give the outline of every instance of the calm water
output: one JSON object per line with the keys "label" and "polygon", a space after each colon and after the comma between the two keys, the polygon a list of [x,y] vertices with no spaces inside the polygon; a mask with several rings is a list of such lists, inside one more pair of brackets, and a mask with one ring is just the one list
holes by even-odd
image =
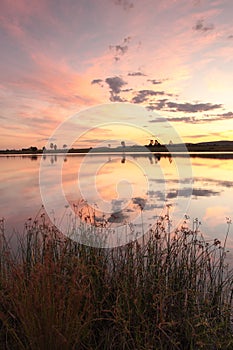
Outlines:
{"label": "calm water", "polygon": [[[190,218],[190,226],[196,217],[201,221],[201,229],[207,239],[217,238],[224,240],[227,227],[225,218],[233,218],[233,208],[232,204],[233,192],[233,181],[232,177],[233,159],[191,158],[191,172],[185,158],[178,158],[131,155],[93,155],[88,157],[84,155],[47,155],[46,157],[36,156],[0,156],[0,218],[6,219],[6,230],[10,235],[14,230],[18,235],[22,231],[25,221],[30,217],[34,218],[44,203],[51,219],[62,218],[66,220],[70,211],[74,210],[86,220],[92,220],[93,214],[97,223],[106,222],[111,228],[132,223],[139,227],[142,221],[146,229],[153,225],[158,217],[167,213],[171,214],[173,228],[181,223],[186,213]],[[228,248],[233,248],[233,233],[231,228],[228,243]],[[41,196],[40,187],[42,187],[42,199]]]}

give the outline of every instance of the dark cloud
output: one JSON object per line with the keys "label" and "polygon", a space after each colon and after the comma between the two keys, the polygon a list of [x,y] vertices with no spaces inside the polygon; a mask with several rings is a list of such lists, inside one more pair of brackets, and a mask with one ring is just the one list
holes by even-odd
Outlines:
{"label": "dark cloud", "polygon": [[193,196],[198,197],[207,197],[219,195],[222,192],[218,191],[211,190],[205,189],[193,189],[192,194]]}
{"label": "dark cloud", "polygon": [[169,121],[165,118],[161,117],[158,117],[154,119],[149,121],[151,123],[165,122]]}
{"label": "dark cloud", "polygon": [[[176,184],[182,183],[183,184],[192,184],[193,182],[193,178],[191,177],[187,178],[181,179],[169,179],[169,184],[173,183]],[[149,180],[151,181],[159,184],[163,184],[168,182],[168,180],[164,179],[160,178],[162,179],[157,178],[159,179],[157,179],[153,178]],[[157,191],[156,192],[157,194]]]}
{"label": "dark cloud", "polygon": [[[165,192],[159,191],[149,190],[147,193],[147,194],[150,198],[154,197],[152,198],[156,198],[157,201],[165,201]],[[165,182],[166,181],[162,182],[165,183]]]}
{"label": "dark cloud", "polygon": [[137,205],[141,210],[143,210],[146,204],[146,200],[144,198],[140,197],[134,197],[136,198],[132,198],[132,200],[133,204]]}
{"label": "dark cloud", "polygon": [[123,41],[123,43],[125,43],[129,44],[130,40],[131,42],[131,37],[129,36],[127,37],[125,37]]}
{"label": "dark cloud", "polygon": [[145,108],[149,111],[153,111],[156,110],[156,106],[151,104],[152,105],[150,105]]}
{"label": "dark cloud", "polygon": [[229,118],[227,117],[232,118],[233,116],[233,112],[230,111],[225,113],[219,114],[217,114],[217,116],[224,117]]}
{"label": "dark cloud", "polygon": [[150,211],[154,209],[159,209],[164,208],[164,203],[158,204],[160,203],[155,203],[151,204],[147,204],[145,208],[144,207],[144,211]]}
{"label": "dark cloud", "polygon": [[218,180],[210,178],[205,178],[199,177],[201,178],[197,178],[196,177],[195,182],[199,181],[200,182],[205,183],[205,185],[209,185],[210,184],[216,186],[221,186],[227,188],[232,188],[233,186],[233,181],[225,180]]}
{"label": "dark cloud", "polygon": [[[188,123],[199,124],[208,122],[212,122],[224,120],[231,119],[233,118],[233,112],[229,112],[220,114],[213,115],[209,115],[205,114],[205,117],[199,118],[193,117],[195,116],[189,117],[186,116],[182,117],[169,117],[168,120],[172,122],[182,122]],[[151,122],[153,122],[152,120]]]}
{"label": "dark cloud", "polygon": [[114,3],[117,5],[122,6],[124,10],[128,10],[133,8],[134,6],[133,1],[125,0],[114,0]]}
{"label": "dark cloud", "polygon": [[140,72],[132,72],[127,74],[129,75],[127,76],[146,76],[144,73]]}
{"label": "dark cloud", "polygon": [[112,211],[116,212],[117,211],[121,210],[123,203],[124,205],[124,200],[120,200],[116,199],[115,201],[115,199],[111,201],[112,207]]}
{"label": "dark cloud", "polygon": [[163,110],[161,109],[165,108],[167,99],[160,99],[154,103],[150,103],[147,107],[148,110]]}
{"label": "dark cloud", "polygon": [[230,39],[233,39],[233,35],[230,35],[226,38]]}
{"label": "dark cloud", "polygon": [[193,29],[197,31],[206,32],[214,29],[214,25],[212,23],[210,24],[205,25],[204,22],[204,20],[202,19],[200,20],[198,20],[193,28]]}
{"label": "dark cloud", "polygon": [[122,205],[124,205],[124,200],[113,200],[111,201],[112,209],[113,212],[108,219],[108,222],[117,223],[119,223],[125,220],[127,217],[122,210]]}
{"label": "dark cloud", "polygon": [[125,221],[128,217],[129,216],[127,216],[122,212],[124,211],[117,211],[119,212],[112,213],[108,219],[108,222],[111,223],[120,223]]}
{"label": "dark cloud", "polygon": [[121,87],[127,84],[123,79],[117,76],[113,77],[110,77],[105,79],[105,81],[109,86],[111,94],[119,94],[121,91]]}
{"label": "dark cloud", "polygon": [[128,46],[126,45],[122,46],[124,45],[114,45],[116,46],[112,46],[111,48],[115,48],[117,54],[118,53],[122,55],[126,53],[128,49]]}
{"label": "dark cloud", "polygon": [[210,121],[214,121],[217,119],[210,119],[212,118],[206,119],[208,118],[201,118],[189,117],[185,116],[187,117],[170,117],[169,120],[171,122],[178,122],[187,123],[198,124],[205,123],[207,121],[212,122]]}
{"label": "dark cloud", "polygon": [[91,84],[101,84],[103,80],[101,79],[96,79],[92,80]]}
{"label": "dark cloud", "polygon": [[232,119],[233,117],[233,112],[227,112],[225,113],[213,115],[210,115],[206,114],[204,118],[198,119],[194,122],[198,123],[211,122],[215,121],[219,121],[223,120]]}
{"label": "dark cloud", "polygon": [[163,83],[162,82],[162,80],[150,79],[146,80],[148,81],[155,85]]}
{"label": "dark cloud", "polygon": [[166,107],[170,108],[171,111],[176,112],[180,112],[193,113],[200,112],[217,109],[222,107],[222,104],[203,103],[186,103],[166,102]]}
{"label": "dark cloud", "polygon": [[142,90],[138,91],[136,96],[133,97],[132,102],[132,103],[136,103],[136,104],[145,102],[146,101],[147,101],[150,96],[164,95],[165,93],[166,92],[162,91],[146,90]]}
{"label": "dark cloud", "polygon": [[122,99],[119,95],[111,93],[110,100],[112,102],[127,102],[127,100],[123,98]]}
{"label": "dark cloud", "polygon": [[207,197],[219,195],[222,192],[218,191],[211,190],[205,189],[199,189],[201,188],[195,189],[195,187],[192,191],[192,188],[185,188],[178,191],[179,190],[172,190],[168,193],[166,198],[169,199],[176,198],[177,196],[186,198],[190,197],[190,194],[195,197]]}
{"label": "dark cloud", "polygon": [[109,48],[110,50],[114,50],[115,52],[114,58],[117,62],[118,61],[120,60],[120,56],[124,55],[128,50],[129,46],[128,45],[131,39],[131,37],[129,36],[125,38],[121,44],[114,45],[110,45]]}
{"label": "dark cloud", "polygon": [[127,88],[129,89],[122,89],[121,92],[129,92],[134,90],[131,88]]}
{"label": "dark cloud", "polygon": [[180,122],[185,123],[183,122],[188,123],[198,123],[198,119],[195,119],[195,117],[189,117],[185,116],[187,117],[169,117],[168,121],[169,120],[171,122]]}
{"label": "dark cloud", "polygon": [[114,77],[109,77],[104,80],[100,79],[96,79],[92,80],[91,84],[97,84],[103,87],[103,83],[105,82],[108,86],[110,89],[110,101],[115,102],[126,102],[126,100],[120,97],[119,94],[121,92],[127,92],[133,90],[131,89],[127,89],[121,90],[122,87],[127,84],[121,77],[116,76]]}
{"label": "dark cloud", "polygon": [[121,91],[121,87],[127,84],[122,78],[115,76],[117,77],[114,77],[106,78],[105,81],[108,85],[110,89],[110,98],[109,98],[111,102],[126,102],[126,100],[120,97],[119,94]]}
{"label": "dark cloud", "polygon": [[[167,100],[169,99],[159,99],[159,100],[149,104],[147,107],[148,110],[160,110],[167,109],[172,112],[180,112],[191,113],[202,112],[212,110],[219,108],[222,108],[222,104],[200,103],[180,103],[169,101]],[[189,119],[180,117],[181,118],[171,118],[172,121],[186,121]],[[220,116],[226,117],[230,117],[232,116],[231,112],[229,112],[224,115],[226,116],[222,115]],[[142,102],[147,101],[146,97],[143,101],[143,94],[139,94],[139,101],[141,96]],[[192,120],[197,121],[193,119],[195,117],[193,117],[188,120],[190,121]],[[162,91],[160,94],[162,95],[166,93]],[[203,118],[202,120],[198,120],[198,122],[203,122]],[[166,95],[170,96],[172,94],[166,94]],[[158,91],[156,94],[159,95]],[[137,97],[136,95],[136,101],[137,99],[138,95]]]}

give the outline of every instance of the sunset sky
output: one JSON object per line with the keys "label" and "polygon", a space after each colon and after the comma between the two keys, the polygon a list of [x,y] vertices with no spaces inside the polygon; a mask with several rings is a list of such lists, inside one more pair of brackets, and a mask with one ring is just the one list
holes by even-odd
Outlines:
{"label": "sunset sky", "polygon": [[[89,107],[106,103],[126,102],[146,107],[148,115],[143,122],[148,131],[152,124],[157,122],[149,115],[154,111],[168,120],[186,142],[196,142],[218,140],[233,140],[233,29],[232,24],[233,4],[232,0],[79,0],[0,0],[0,149],[36,146],[41,147],[46,143],[55,128],[70,116]],[[93,126],[87,116],[82,122],[89,127]],[[99,116],[99,123],[106,123],[106,118]]]}

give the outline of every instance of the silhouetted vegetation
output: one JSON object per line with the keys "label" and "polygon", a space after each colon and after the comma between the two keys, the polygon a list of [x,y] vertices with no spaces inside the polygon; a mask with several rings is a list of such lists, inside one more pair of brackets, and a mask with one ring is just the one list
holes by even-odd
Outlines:
{"label": "silhouetted vegetation", "polygon": [[[44,147],[43,146],[41,150],[34,146],[28,147],[30,148],[14,149],[0,150],[0,154],[22,154],[63,153],[87,153],[91,151],[101,153],[122,152],[123,147],[125,152],[131,152],[133,153],[140,152],[181,152],[179,153],[188,152],[195,152],[199,156],[214,157],[216,153],[221,152],[233,152],[233,141],[223,141],[209,142],[195,143],[177,144],[173,144],[171,140],[168,144],[161,144],[156,140],[150,140],[149,144],[144,146],[138,145],[127,146],[123,140],[120,147],[110,148],[111,144],[107,147],[91,148],[93,147],[79,148],[72,148],[68,149],[66,143],[60,147],[51,142],[49,148]],[[210,155],[201,154],[201,152],[208,152],[213,153],[213,155],[209,154]],[[228,158],[232,158],[232,155],[230,153],[226,153]],[[191,154],[191,156],[195,156],[195,154]],[[175,154],[173,153],[173,157]]]}
{"label": "silhouetted vegetation", "polygon": [[4,220],[1,221],[0,286],[0,349],[145,349],[170,349],[233,349],[232,322],[232,275],[225,262],[226,255],[225,244],[221,245],[220,241],[216,239],[211,242],[206,242],[198,231],[198,221],[194,221],[193,229],[188,228],[186,222],[173,234],[169,234],[169,217],[160,217],[143,246],[137,241],[114,249],[99,249],[81,245],[61,236],[55,227],[46,223],[43,214],[39,221],[29,219],[26,225],[25,237],[21,241],[17,256],[13,255],[8,246],[4,231]]}

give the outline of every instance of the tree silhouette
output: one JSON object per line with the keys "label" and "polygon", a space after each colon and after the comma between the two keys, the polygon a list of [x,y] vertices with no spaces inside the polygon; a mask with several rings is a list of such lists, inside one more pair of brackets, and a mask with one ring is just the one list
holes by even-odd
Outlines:
{"label": "tree silhouette", "polygon": [[150,140],[149,146],[153,146],[154,145],[154,141],[152,140]]}

